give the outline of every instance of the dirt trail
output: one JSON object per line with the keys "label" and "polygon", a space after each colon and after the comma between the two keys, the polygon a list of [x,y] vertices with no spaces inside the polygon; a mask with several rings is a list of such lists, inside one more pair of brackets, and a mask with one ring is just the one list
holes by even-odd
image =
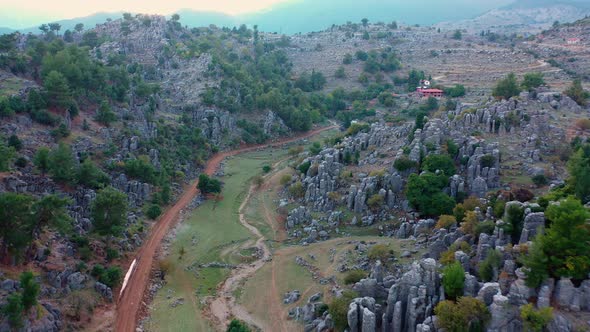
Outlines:
{"label": "dirt trail", "polygon": [[241,283],[244,280],[255,273],[259,269],[271,258],[271,252],[265,242],[266,239],[257,228],[249,224],[246,220],[244,210],[254,190],[254,185],[252,185],[249,190],[247,195],[243,201],[239,208],[239,222],[257,237],[256,246],[262,253],[261,257],[251,263],[240,264],[237,268],[233,269],[230,275],[221,285],[218,289],[216,297],[209,303],[208,311],[208,316],[214,321],[214,325],[221,330],[225,330],[230,321],[232,316],[260,328],[265,331],[271,330],[267,326],[250,315],[244,307],[237,303],[233,293]]}
{"label": "dirt trail", "polygon": [[[179,218],[180,212],[187,207],[198,192],[197,188],[198,180],[189,185],[176,203],[165,211],[153,228],[148,238],[138,252],[136,256],[137,262],[136,266],[130,277],[126,288],[117,301],[117,313],[115,323],[115,331],[120,332],[134,332],[139,318],[139,311],[145,304],[143,300],[148,285],[155,256],[163,238],[165,237],[172,225],[174,225]],[[211,159],[207,162],[204,173],[211,175],[216,171],[222,161],[227,157],[262,148],[277,146],[313,136],[323,131],[338,127],[332,124],[332,126],[320,128],[297,136],[270,143],[246,147],[213,155]]]}
{"label": "dirt trail", "polygon": [[[241,264],[231,272],[230,276],[218,287],[216,297],[211,300],[208,304],[207,315],[218,329],[225,331],[233,316],[259,328],[264,331],[278,331],[252,316],[248,312],[241,304],[237,303],[233,293],[243,284],[241,283],[251,276],[269,261],[271,260],[272,254],[265,241],[267,240],[261,232],[254,226],[248,223],[245,214],[245,209],[252,195],[256,189],[256,185],[252,184],[238,211],[240,223],[250,231],[257,239],[255,246],[263,253],[255,262]],[[268,189],[268,180],[273,178],[277,174],[270,174],[265,177],[264,185],[257,189],[261,192]],[[263,200],[262,204],[265,211],[265,219],[271,225],[275,223],[270,219],[270,217]],[[272,168],[274,168],[287,159],[283,159],[274,163]],[[285,331],[284,325],[280,331]]]}

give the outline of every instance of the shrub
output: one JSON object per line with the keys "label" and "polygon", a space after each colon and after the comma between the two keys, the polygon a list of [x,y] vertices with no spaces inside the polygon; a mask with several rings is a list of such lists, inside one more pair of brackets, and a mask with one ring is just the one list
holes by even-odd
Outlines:
{"label": "shrub", "polygon": [[452,226],[456,224],[456,219],[454,216],[450,215],[441,215],[439,218],[435,227],[437,229],[445,228],[448,229]]}
{"label": "shrub", "polygon": [[477,239],[481,233],[485,233],[491,235],[492,235],[495,228],[495,222],[490,220],[482,222],[478,223],[475,227],[475,231],[476,237]]}
{"label": "shrub", "polygon": [[301,181],[297,181],[296,183],[292,184],[289,188],[289,194],[294,197],[297,198],[302,198],[305,194],[305,190]]}
{"label": "shrub", "polygon": [[221,182],[217,179],[212,178],[207,175],[208,174],[200,173],[199,178],[198,189],[204,194],[208,194],[210,193],[217,194],[221,192]]}
{"label": "shrub", "polygon": [[379,260],[384,263],[388,260],[389,257],[393,256],[393,250],[391,249],[387,246],[383,244],[376,244],[371,247],[368,251],[367,256],[370,260],[374,261]]}
{"label": "shrub", "polygon": [[232,319],[227,329],[227,332],[251,332],[251,330],[246,323],[236,319]]}
{"label": "shrub", "polygon": [[469,297],[462,297],[455,303],[448,300],[439,302],[435,308],[435,314],[437,315],[438,321],[441,327],[448,331],[459,332],[464,332],[482,330],[484,325],[490,319],[490,314],[487,308],[483,302],[475,298]]}
{"label": "shrub", "polygon": [[504,213],[506,202],[502,200],[498,200],[494,203],[493,208],[493,212],[496,217],[500,218]]}
{"label": "shrub", "polygon": [[479,265],[479,274],[481,279],[486,282],[494,281],[498,275],[498,270],[502,262],[502,254],[497,250],[489,250],[486,257]]}
{"label": "shrub", "polygon": [[302,163],[302,164],[298,166],[298,170],[303,174],[305,175],[311,166],[311,162],[307,161],[309,162]]}
{"label": "shrub", "polygon": [[119,251],[116,249],[109,247],[107,247],[106,250],[106,257],[107,261],[111,261],[119,257]]}
{"label": "shrub", "polygon": [[376,211],[383,205],[384,201],[384,197],[378,194],[374,194],[367,200],[367,204],[370,209],[374,211]]}
{"label": "shrub", "polygon": [[162,211],[161,210],[160,206],[156,204],[150,204],[146,211],[146,215],[149,219],[154,220],[156,220],[160,215]]}
{"label": "shrub", "polygon": [[481,166],[482,168],[489,167],[493,167],[495,163],[495,157],[492,155],[483,155],[480,160]]}
{"label": "shrub", "polygon": [[542,332],[548,324],[552,321],[553,317],[553,308],[549,307],[535,309],[533,304],[529,303],[521,307],[520,311],[520,315],[523,321],[524,326],[527,331],[538,332]]}
{"label": "shrub", "polygon": [[439,170],[443,172],[446,176],[451,176],[455,174],[455,166],[453,160],[447,155],[428,155],[424,160],[422,164],[422,169],[426,171],[433,172]]}
{"label": "shrub", "polygon": [[31,308],[37,304],[40,290],[40,285],[35,281],[33,273],[28,271],[26,271],[20,274],[20,285],[22,289],[21,298],[22,304],[25,311],[29,311]]}
{"label": "shrub", "polygon": [[572,82],[572,85],[563,92],[581,106],[586,106],[587,102],[587,100],[590,96],[590,93],[587,91],[585,91],[581,83],[581,80],[577,79]]}
{"label": "shrub", "polygon": [[589,130],[590,128],[590,119],[580,119],[576,121],[576,127],[577,127],[582,130]]}
{"label": "shrub", "polygon": [[492,94],[494,97],[508,99],[514,96],[518,96],[520,92],[520,88],[517,81],[516,77],[514,73],[510,73],[507,77],[497,82],[497,83],[493,90]]}
{"label": "shrub", "polygon": [[505,211],[504,221],[505,223],[503,226],[504,231],[508,234],[511,234],[513,243],[517,243],[519,241],[524,219],[524,212],[522,207],[515,205],[510,205]]}
{"label": "shrub", "polygon": [[465,271],[459,262],[455,262],[443,268],[443,286],[446,294],[450,299],[455,299],[463,294],[465,275],[464,276]]}
{"label": "shrub", "polygon": [[289,174],[283,174],[280,179],[280,183],[282,186],[286,186],[292,180],[292,176]]}
{"label": "shrub", "polygon": [[526,73],[523,78],[523,83],[522,81],[521,85],[523,89],[531,91],[532,90],[544,84],[545,84],[544,77],[543,73],[537,72],[535,73]]}
{"label": "shrub", "polygon": [[362,270],[358,269],[356,270],[352,270],[347,273],[344,278],[344,283],[347,285],[354,284],[362,279],[366,278],[367,277],[367,273]]}
{"label": "shrub", "polygon": [[402,156],[394,161],[394,168],[399,171],[403,172],[408,170],[417,168],[418,166],[417,162],[413,161],[408,158],[404,156]]}
{"label": "shrub", "polygon": [[586,246],[590,241],[590,230],[587,221],[590,217],[590,213],[579,200],[571,196],[561,201],[559,205],[553,204],[548,207],[545,213],[549,226],[545,231],[545,235],[540,235],[534,240],[533,245],[528,255],[524,256],[523,262],[529,269],[527,276],[527,285],[537,288],[548,275],[555,278],[564,277],[570,277],[577,280],[586,279],[590,265],[590,252]]}
{"label": "shrub", "polygon": [[517,189],[512,192],[514,196],[515,199],[523,203],[531,200],[534,198],[534,194],[530,191],[526,189],[522,188],[518,188],[520,189]]}
{"label": "shrub", "polygon": [[357,293],[350,291],[345,291],[340,298],[335,298],[329,305],[328,311],[332,317],[334,323],[334,327],[336,331],[343,331],[347,328],[348,324],[347,316],[349,309],[349,305],[352,300],[357,297]]}
{"label": "shrub", "polygon": [[269,165],[264,165],[262,168],[263,172],[265,173],[269,173],[272,169],[273,168]]}
{"label": "shrub", "polygon": [[139,158],[127,160],[124,165],[125,174],[133,178],[149,183],[154,184],[156,180],[156,171],[152,164],[149,162],[145,156]]}
{"label": "shrub", "polygon": [[318,142],[313,142],[309,149],[310,154],[315,155],[319,154],[320,153],[322,148],[320,143]]}
{"label": "shrub", "polygon": [[548,182],[548,181],[545,175],[541,174],[538,174],[532,177],[532,179],[533,183],[538,187],[540,187],[545,186]]}
{"label": "shrub", "polygon": [[442,189],[447,185],[448,179],[445,175],[437,175],[430,173],[425,173],[419,176],[415,174],[410,175],[406,189],[406,195],[412,206],[424,214],[433,216],[445,214],[451,214],[453,209],[455,206],[455,201],[449,196],[442,192]]}

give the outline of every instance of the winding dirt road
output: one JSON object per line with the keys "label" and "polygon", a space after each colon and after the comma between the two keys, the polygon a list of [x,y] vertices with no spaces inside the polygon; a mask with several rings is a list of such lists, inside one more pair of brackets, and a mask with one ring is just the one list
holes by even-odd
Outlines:
{"label": "winding dirt road", "polygon": [[[149,283],[152,266],[154,262],[154,258],[163,238],[165,237],[172,225],[176,223],[182,210],[186,208],[198,192],[197,188],[198,180],[196,180],[188,187],[175,204],[166,210],[153,228],[150,235],[138,252],[136,256],[137,262],[134,270],[128,280],[127,285],[123,292],[117,300],[117,312],[115,324],[115,331],[120,332],[134,332],[139,318],[139,312],[143,304],[144,294]],[[327,127],[319,128],[297,136],[280,140],[275,142],[245,147],[230,151],[218,153],[212,156],[208,161],[205,168],[204,173],[210,175],[214,173],[222,161],[227,157],[267,147],[278,146],[296,141],[313,136],[321,132],[338,127],[334,125]]]}

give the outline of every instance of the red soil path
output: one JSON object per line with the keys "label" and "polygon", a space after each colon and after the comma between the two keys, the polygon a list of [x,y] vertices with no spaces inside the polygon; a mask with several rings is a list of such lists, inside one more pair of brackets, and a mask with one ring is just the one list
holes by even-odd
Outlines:
{"label": "red soil path", "polygon": [[[142,302],[149,283],[152,266],[154,262],[154,258],[163,238],[165,237],[172,225],[176,223],[182,210],[186,208],[198,192],[197,188],[198,180],[195,180],[185,191],[174,205],[167,209],[154,226],[148,238],[138,252],[136,256],[137,261],[135,269],[129,278],[126,288],[118,300],[116,311],[115,331],[120,332],[134,332],[137,325],[139,311],[142,306]],[[212,175],[226,157],[243,153],[266,147],[277,146],[313,136],[323,131],[335,128],[335,126],[321,128],[293,137],[280,140],[275,142],[264,144],[244,147],[234,150],[215,154],[207,163],[204,172],[205,174]]]}

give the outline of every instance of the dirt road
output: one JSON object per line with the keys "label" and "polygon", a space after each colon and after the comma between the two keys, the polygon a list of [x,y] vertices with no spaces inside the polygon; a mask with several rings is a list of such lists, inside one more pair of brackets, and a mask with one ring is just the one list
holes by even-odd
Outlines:
{"label": "dirt road", "polygon": [[[138,314],[142,305],[143,298],[149,282],[152,267],[157,250],[160,246],[162,240],[166,235],[171,227],[178,220],[180,212],[187,206],[198,193],[197,187],[198,179],[188,187],[175,204],[166,210],[153,228],[150,235],[138,252],[136,257],[137,263],[135,268],[128,281],[126,288],[117,301],[117,312],[115,324],[115,331],[120,332],[134,332],[139,318]],[[328,127],[321,128],[293,137],[280,140],[276,142],[246,147],[213,155],[208,161],[205,168],[204,173],[211,175],[215,172],[224,158],[238,154],[272,146],[277,146],[313,136],[323,131],[338,127],[333,125]]]}

